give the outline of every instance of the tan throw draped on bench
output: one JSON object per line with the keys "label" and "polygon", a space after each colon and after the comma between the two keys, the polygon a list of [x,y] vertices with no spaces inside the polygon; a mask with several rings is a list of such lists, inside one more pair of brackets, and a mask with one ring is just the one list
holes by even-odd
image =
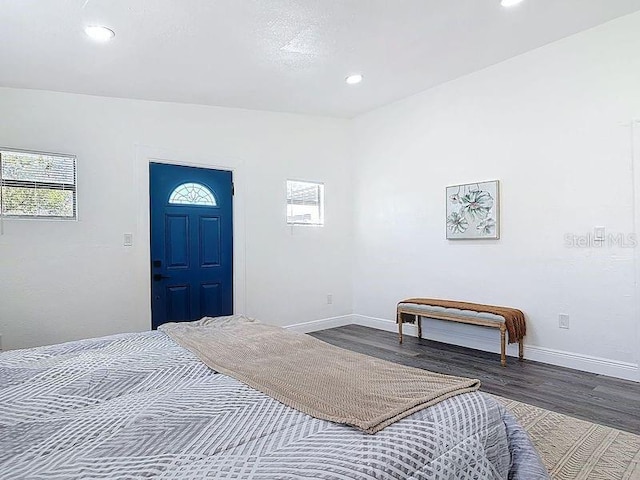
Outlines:
{"label": "tan throw draped on bench", "polygon": [[243,316],[207,318],[194,322],[165,324],[159,328],[180,345],[192,352],[211,368],[236,379],[268,395],[286,405],[317,418],[352,425],[368,433],[374,433],[412,413],[456,395],[477,390],[480,385],[479,381],[434,373],[385,361],[339,348],[307,335],[264,324]]}
{"label": "tan throw draped on bench", "polygon": [[[422,298],[409,298],[398,303],[410,303],[448,308],[453,308],[461,310],[468,310],[476,312],[485,312],[504,317],[508,333],[508,343],[515,343],[521,340],[526,334],[526,323],[524,313],[520,310],[513,308],[456,301]],[[423,315],[428,319],[428,314]]]}

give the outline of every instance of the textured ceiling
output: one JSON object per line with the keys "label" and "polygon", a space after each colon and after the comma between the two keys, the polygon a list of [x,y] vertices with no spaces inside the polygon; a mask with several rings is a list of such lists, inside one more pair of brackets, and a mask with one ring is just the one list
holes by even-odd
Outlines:
{"label": "textured ceiling", "polygon": [[[640,9],[640,0],[528,0],[512,9],[501,8],[499,0],[9,0],[0,0],[0,86],[42,89],[89,94],[347,117],[353,116],[612,19]],[[116,38],[105,45],[92,42],[82,31],[86,24],[104,24],[116,31]],[[362,72],[366,79],[358,86],[347,86],[343,78],[353,72]]]}

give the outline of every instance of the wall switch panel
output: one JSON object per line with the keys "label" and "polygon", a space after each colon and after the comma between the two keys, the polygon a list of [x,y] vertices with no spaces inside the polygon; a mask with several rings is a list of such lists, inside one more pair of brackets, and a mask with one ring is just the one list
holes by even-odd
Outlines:
{"label": "wall switch panel", "polygon": [[604,241],[605,239],[605,227],[599,226],[594,228],[594,239],[600,241]]}
{"label": "wall switch panel", "polygon": [[125,233],[123,239],[123,244],[126,248],[127,247],[133,246],[133,234],[129,233]]}

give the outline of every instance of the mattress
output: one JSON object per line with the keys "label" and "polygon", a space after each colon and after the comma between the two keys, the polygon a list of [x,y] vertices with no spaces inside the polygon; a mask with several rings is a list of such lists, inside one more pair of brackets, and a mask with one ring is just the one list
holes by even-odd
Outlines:
{"label": "mattress", "polygon": [[164,334],[158,331],[91,339],[0,354],[0,479],[331,479],[544,479],[549,478],[526,433],[506,410],[491,397],[477,392],[459,395],[415,413],[372,435],[347,426],[317,419],[286,406],[228,376],[214,372]]}

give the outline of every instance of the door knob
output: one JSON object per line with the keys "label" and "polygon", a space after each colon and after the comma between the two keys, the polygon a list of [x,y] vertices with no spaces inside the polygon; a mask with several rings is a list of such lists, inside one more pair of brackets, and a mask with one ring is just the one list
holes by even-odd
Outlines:
{"label": "door knob", "polygon": [[153,274],[153,280],[156,281],[162,281],[160,280],[171,278],[170,276],[156,273],[157,274]]}

